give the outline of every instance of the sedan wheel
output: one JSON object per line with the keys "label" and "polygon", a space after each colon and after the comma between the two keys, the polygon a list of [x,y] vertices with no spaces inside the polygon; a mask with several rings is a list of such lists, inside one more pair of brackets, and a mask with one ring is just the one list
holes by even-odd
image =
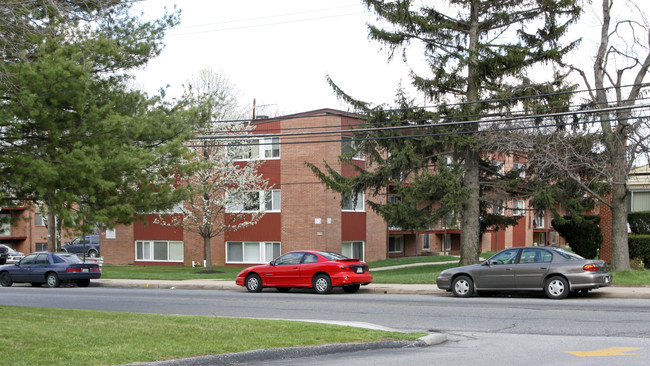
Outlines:
{"label": "sedan wheel", "polygon": [[262,284],[261,278],[256,274],[250,274],[246,279],[246,287],[249,292],[261,292],[263,287]]}
{"label": "sedan wheel", "polygon": [[313,281],[313,286],[315,290],[318,294],[326,294],[330,293],[332,289],[330,277],[326,274],[321,274],[317,276],[316,276]]}
{"label": "sedan wheel", "polygon": [[551,299],[563,299],[567,297],[569,293],[569,284],[567,280],[562,277],[556,276],[550,278],[546,283],[544,289],[547,296]]}
{"label": "sedan wheel", "polygon": [[60,283],[59,279],[57,274],[52,272],[53,273],[48,273],[46,277],[46,282],[48,286],[48,287],[53,288],[59,287]]}
{"label": "sedan wheel", "polygon": [[473,287],[473,283],[472,279],[466,276],[460,276],[455,278],[452,284],[452,292],[454,296],[459,297],[468,297],[472,296],[474,291]]}
{"label": "sedan wheel", "polygon": [[13,282],[13,281],[10,274],[7,272],[5,272],[0,275],[0,285],[3,287],[8,287],[12,286]]}
{"label": "sedan wheel", "polygon": [[97,256],[97,252],[94,250],[90,250],[88,253],[88,257],[91,258],[96,258]]}

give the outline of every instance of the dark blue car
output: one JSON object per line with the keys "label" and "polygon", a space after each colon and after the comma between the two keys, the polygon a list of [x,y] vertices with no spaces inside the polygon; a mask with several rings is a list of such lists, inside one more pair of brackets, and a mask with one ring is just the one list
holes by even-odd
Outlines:
{"label": "dark blue car", "polygon": [[30,283],[34,286],[40,286],[45,283],[49,287],[58,287],[62,282],[71,283],[75,283],[80,287],[88,287],[91,279],[99,279],[101,276],[101,270],[98,264],[92,263],[84,263],[75,254],[63,253],[37,252],[28,255],[15,264],[0,266],[0,284],[4,287],[10,286],[14,283]]}

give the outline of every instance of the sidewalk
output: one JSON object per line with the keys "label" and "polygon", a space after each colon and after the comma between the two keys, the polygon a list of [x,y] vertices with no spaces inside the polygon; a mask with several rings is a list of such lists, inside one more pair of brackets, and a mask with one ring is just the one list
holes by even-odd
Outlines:
{"label": "sidewalk", "polygon": [[[237,286],[234,281],[207,279],[184,280],[180,281],[166,280],[140,280],[118,279],[100,279],[91,281],[91,286],[108,287],[135,288],[174,289],[201,289],[224,290],[235,290],[246,291],[244,287]],[[436,284],[371,284],[366,286],[362,286],[358,293],[399,294],[418,294],[452,296],[451,294],[437,288]],[[627,298],[650,299],[650,287],[614,287],[606,287],[591,291],[588,297],[607,298]]]}

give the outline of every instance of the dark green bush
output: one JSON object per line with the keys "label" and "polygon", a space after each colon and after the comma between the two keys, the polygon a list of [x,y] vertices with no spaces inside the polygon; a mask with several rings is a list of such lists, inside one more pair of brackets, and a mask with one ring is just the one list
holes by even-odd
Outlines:
{"label": "dark green bush", "polygon": [[650,268],[650,235],[631,235],[628,237],[629,253],[631,259],[636,258],[642,258],[645,264],[646,268]]}
{"label": "dark green bush", "polygon": [[650,234],[650,212],[645,211],[643,212],[632,212],[628,214],[628,221],[632,234]]}
{"label": "dark green bush", "polygon": [[602,243],[603,239],[599,225],[600,221],[600,216],[592,215],[572,215],[557,219],[552,219],[552,225],[559,234],[566,239],[573,252],[586,258],[596,258],[599,249]]}

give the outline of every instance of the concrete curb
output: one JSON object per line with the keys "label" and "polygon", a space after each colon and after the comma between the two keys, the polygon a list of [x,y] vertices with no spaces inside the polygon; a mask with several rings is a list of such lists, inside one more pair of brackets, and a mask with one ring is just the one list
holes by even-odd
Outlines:
{"label": "concrete curb", "polygon": [[422,347],[430,345],[423,341],[419,340],[417,341],[394,341],[362,343],[329,344],[325,345],[301,347],[292,347],[256,350],[237,353],[215,355],[146,363],[129,364],[129,365],[146,366],[162,365],[167,366],[173,366],[190,365],[194,366],[225,365],[230,365],[242,363],[260,362],[287,359],[317,356],[336,353],[354,352],[381,349]]}
{"label": "concrete curb", "polygon": [[[91,281],[91,286],[108,287],[135,288],[170,289],[200,289],[223,290],[239,290],[246,291],[243,287],[237,285],[232,281],[204,279],[176,281],[166,280],[139,280],[117,279],[100,279]],[[407,294],[430,295],[451,296],[448,292],[438,289],[436,285],[432,284],[371,284],[361,288],[358,293],[391,294]],[[612,286],[591,291],[588,296],[596,298],[627,298],[650,299],[650,287],[622,287]]]}

